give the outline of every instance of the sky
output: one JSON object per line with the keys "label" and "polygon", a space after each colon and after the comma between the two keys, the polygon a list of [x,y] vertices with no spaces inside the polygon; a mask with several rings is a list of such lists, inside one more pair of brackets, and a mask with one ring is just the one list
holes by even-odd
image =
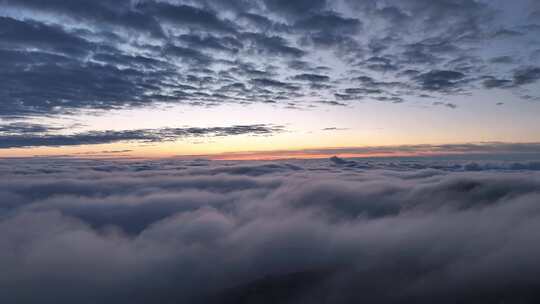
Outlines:
{"label": "sky", "polygon": [[540,0],[0,0],[0,304],[177,304],[320,304],[487,303],[540,304],[540,10]]}
{"label": "sky", "polygon": [[349,0],[229,0],[162,0],[74,1],[0,0],[0,157],[56,156],[95,157],[204,157],[224,159],[311,157],[332,155],[373,156],[457,153],[486,151],[503,153],[539,151],[540,133],[540,2],[533,0],[502,1],[448,0],[359,1]]}

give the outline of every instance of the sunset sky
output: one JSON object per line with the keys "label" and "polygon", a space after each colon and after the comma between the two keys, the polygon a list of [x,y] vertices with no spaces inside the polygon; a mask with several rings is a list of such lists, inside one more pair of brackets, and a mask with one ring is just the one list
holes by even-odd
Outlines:
{"label": "sunset sky", "polygon": [[408,0],[402,1],[307,0],[155,1],[120,1],[0,0],[0,157],[59,155],[85,157],[150,157],[203,156],[219,158],[250,158],[311,157],[337,154],[350,155],[378,155],[459,152],[462,144],[469,144],[468,151],[483,150],[487,142],[492,151],[537,150],[540,137],[540,2],[535,0],[457,1]]}
{"label": "sunset sky", "polygon": [[540,303],[540,0],[0,0],[0,304],[409,304]]}

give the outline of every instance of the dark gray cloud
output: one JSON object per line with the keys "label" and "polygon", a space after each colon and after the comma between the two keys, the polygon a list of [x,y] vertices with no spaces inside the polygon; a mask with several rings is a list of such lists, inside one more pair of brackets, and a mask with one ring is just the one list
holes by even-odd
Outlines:
{"label": "dark gray cloud", "polygon": [[358,19],[350,18],[345,18],[341,16],[334,13],[325,13],[321,14],[313,15],[305,19],[300,20],[294,24],[294,27],[301,30],[311,32],[324,32],[329,33],[352,34],[357,34],[361,27],[361,23]]}
{"label": "dark gray cloud", "polygon": [[0,125],[0,148],[34,147],[45,146],[61,146],[84,145],[103,144],[119,142],[161,142],[196,137],[215,137],[241,135],[271,135],[284,130],[282,126],[264,125],[240,125],[228,127],[220,127],[200,128],[194,127],[180,128],[145,129],[113,131],[92,131],[69,134],[60,134],[52,132],[61,129],[56,129],[42,125],[19,123],[13,123],[6,125]]}
{"label": "dark gray cloud", "polygon": [[179,26],[185,27],[189,29],[200,30],[214,32],[223,32],[232,33],[236,31],[233,23],[219,18],[216,13],[205,9],[187,5],[179,4],[177,5],[164,2],[144,1],[139,3],[136,7],[145,12],[156,17],[161,20],[165,20]]}
{"label": "dark gray cloud", "polygon": [[57,128],[40,124],[31,123],[23,122],[13,122],[15,123],[0,124],[0,134],[25,134],[29,133],[33,134],[40,133],[47,133],[53,131],[60,130],[63,128]]}
{"label": "dark gray cloud", "polygon": [[0,33],[0,46],[2,49],[23,50],[30,48],[39,49],[48,52],[53,52],[76,56],[85,56],[92,48],[92,44],[82,38],[64,31],[60,26],[49,26],[38,22],[28,21],[21,21],[7,17],[0,17],[0,26],[3,29]]}
{"label": "dark gray cloud", "polygon": [[386,72],[389,71],[395,71],[399,69],[397,65],[393,63],[391,59],[385,57],[380,57],[376,56],[372,57],[371,57],[364,61],[356,65],[361,67],[364,66],[368,69],[376,71]]}
{"label": "dark gray cloud", "polygon": [[321,129],[324,131],[342,131],[349,130],[348,128],[344,128],[332,127],[329,127]]}
{"label": "dark gray cloud", "polygon": [[294,80],[306,81],[315,82],[327,82],[331,79],[328,76],[315,74],[300,74],[293,77]]}
{"label": "dark gray cloud", "polygon": [[438,106],[443,106],[453,109],[457,108],[457,105],[456,105],[452,103],[436,102],[434,102],[433,105]]}
{"label": "dark gray cloud", "polygon": [[0,105],[0,112],[5,115],[62,112],[84,108],[108,109],[130,105],[141,105],[149,103],[152,99],[145,94],[152,92],[158,93],[165,77],[169,75],[167,71],[151,70],[146,71],[133,68],[121,68],[115,65],[92,62],[83,62],[57,55],[30,51],[19,52],[15,51],[0,51],[4,55],[1,60],[7,60],[1,65],[6,67],[0,75],[0,98],[6,101]]}
{"label": "dark gray cloud", "polygon": [[295,1],[279,0],[262,0],[268,9],[275,12],[279,14],[284,14],[288,16],[300,16],[312,13],[318,12],[324,9],[327,4],[327,0],[299,0]]}
{"label": "dark gray cloud", "polygon": [[298,87],[289,83],[287,83],[279,81],[273,79],[263,78],[255,78],[257,79],[252,79],[250,82],[254,85],[260,87],[266,87],[282,89],[292,90],[296,90],[299,88]]}
{"label": "dark gray cloud", "polygon": [[112,161],[42,158],[0,161],[0,264],[0,302],[5,303],[146,303],[158,300],[164,303],[357,303],[362,300],[374,303],[456,303],[498,302],[515,303],[535,303],[539,299],[537,278],[540,271],[536,258],[540,251],[537,240],[540,179],[538,161],[509,162],[498,159],[454,160],[443,158],[373,160],[332,158],[328,160],[300,160],[285,162],[223,162],[202,160]]}
{"label": "dark gray cloud", "polygon": [[306,53],[304,51],[298,48],[289,45],[289,44],[285,38],[278,36],[268,36],[264,34],[250,32],[246,32],[241,35],[240,39],[244,40],[252,44],[253,49],[257,54],[275,56],[280,56],[301,57]]}
{"label": "dark gray cloud", "polygon": [[212,60],[210,56],[204,54],[197,50],[190,48],[183,47],[172,45],[168,45],[170,46],[165,47],[164,52],[165,54],[173,57],[177,57],[181,60],[188,63],[199,64],[209,64]]}
{"label": "dark gray cloud", "polygon": [[74,1],[67,3],[65,1],[55,0],[45,2],[37,0],[2,0],[1,4],[7,7],[14,7],[20,9],[29,9],[34,12],[45,12],[53,14],[57,14],[62,17],[72,19],[73,21],[80,20],[112,27],[118,27],[136,32],[148,33],[157,36],[162,36],[163,34],[160,24],[154,17],[133,9],[131,1],[127,0],[122,0],[116,1],[114,5],[105,0],[99,0],[90,2],[80,1]]}
{"label": "dark gray cloud", "polygon": [[500,57],[495,57],[489,60],[492,62],[495,63],[503,63],[510,64],[514,62],[514,59],[512,57],[508,56],[498,56]]}
{"label": "dark gray cloud", "polygon": [[[534,38],[538,27],[522,12],[537,12],[537,8],[525,0],[514,2],[521,9],[510,10],[495,3],[469,0],[449,1],[408,0],[390,4],[379,1],[307,1],[303,0],[219,1],[128,1],[72,1],[2,0],[0,23],[0,117],[37,115],[72,114],[82,109],[107,109],[153,105],[157,103],[180,103],[204,106],[226,103],[251,103],[273,101],[284,106],[308,99],[338,103],[363,98],[392,102],[405,101],[429,91],[439,99],[442,95],[468,92],[480,88],[498,88],[516,91],[519,96],[533,96],[533,92],[522,93],[529,85],[537,83],[536,53],[538,48]],[[294,84],[298,89],[288,93],[264,92],[264,88],[250,88],[252,78],[267,78],[284,83],[300,74],[323,74],[335,81],[316,86],[303,78]],[[348,95],[343,90],[356,87],[343,76],[370,76],[372,84],[386,82],[400,83],[399,87],[385,88],[381,94]],[[234,84],[243,85],[246,90],[233,92],[221,90]],[[489,52],[480,52],[487,45],[492,46]],[[417,75],[410,76],[407,71],[417,71]]]}
{"label": "dark gray cloud", "polygon": [[494,88],[513,88],[532,84],[540,80],[540,68],[532,66],[530,67],[517,68],[514,72],[511,80],[507,79],[500,79],[492,76],[488,76],[484,77],[483,86],[489,89]]}
{"label": "dark gray cloud", "polygon": [[182,41],[185,42],[191,46],[197,48],[210,49],[220,51],[225,51],[233,53],[238,52],[238,48],[239,49],[243,47],[242,43],[232,36],[220,37],[210,36],[186,35],[188,34],[177,37]]}
{"label": "dark gray cloud", "polygon": [[347,104],[342,102],[331,100],[320,100],[318,101],[314,101],[317,103],[326,105],[337,106],[347,106]]}
{"label": "dark gray cloud", "polygon": [[418,75],[416,78],[421,88],[428,91],[439,91],[444,92],[453,91],[459,88],[462,81],[467,75],[457,71],[443,70],[433,70],[426,73]]}
{"label": "dark gray cloud", "polygon": [[517,70],[514,74],[514,83],[517,85],[524,85],[533,83],[539,80],[540,80],[540,67],[529,67]]}
{"label": "dark gray cloud", "polygon": [[483,81],[483,83],[484,87],[489,89],[494,88],[504,88],[512,85],[514,83],[510,80],[506,79],[499,79],[492,76],[487,76]]}

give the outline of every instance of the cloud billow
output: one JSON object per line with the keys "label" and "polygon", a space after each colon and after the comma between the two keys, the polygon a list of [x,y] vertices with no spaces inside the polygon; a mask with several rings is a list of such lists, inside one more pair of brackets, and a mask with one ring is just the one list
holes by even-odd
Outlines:
{"label": "cloud billow", "polygon": [[536,258],[540,250],[537,241],[540,179],[537,162],[508,163],[501,161],[470,162],[427,159],[421,162],[344,160],[336,157],[329,160],[274,162],[225,162],[200,160],[116,161],[35,159],[0,161],[0,265],[3,270],[0,279],[1,303],[146,303],[150,302],[229,303],[357,303],[364,300],[373,303],[456,303],[496,302],[535,303],[539,298],[537,277],[540,272]]}

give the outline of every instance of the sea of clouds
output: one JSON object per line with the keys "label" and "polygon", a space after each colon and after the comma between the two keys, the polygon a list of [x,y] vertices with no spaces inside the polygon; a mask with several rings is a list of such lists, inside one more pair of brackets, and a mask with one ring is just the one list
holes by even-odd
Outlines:
{"label": "sea of clouds", "polygon": [[340,159],[245,162],[193,160],[121,161],[37,158],[30,160],[0,160],[0,303],[355,303],[532,303],[540,300],[540,163],[532,161],[508,162],[499,161],[417,160],[350,160]]}

